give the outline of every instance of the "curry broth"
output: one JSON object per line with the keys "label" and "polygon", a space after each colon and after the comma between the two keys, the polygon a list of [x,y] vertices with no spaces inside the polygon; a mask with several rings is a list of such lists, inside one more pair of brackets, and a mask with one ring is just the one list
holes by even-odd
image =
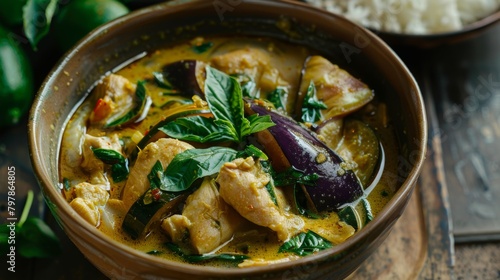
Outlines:
{"label": "curry broth", "polygon": [[[286,109],[289,113],[293,110],[294,92],[298,92],[301,70],[307,57],[315,53],[311,50],[272,39],[260,38],[215,38],[199,38],[152,52],[114,73],[124,77],[134,83],[141,81],[151,81],[153,72],[160,71],[164,65],[177,61],[189,59],[208,62],[212,58],[217,55],[244,48],[262,48],[270,54],[272,64],[280,73],[289,86]],[[146,83],[147,94],[152,98],[152,104],[145,119],[138,123],[116,130],[88,126],[89,116],[94,109],[94,101],[91,96],[82,103],[68,123],[61,146],[61,153],[60,171],[64,187],[62,191],[69,203],[76,195],[71,187],[81,182],[90,182],[93,175],[81,169],[81,157],[82,134],[88,134],[98,137],[105,136],[116,131],[124,146],[133,147],[157,123],[164,118],[168,111],[191,99],[181,96],[164,94],[165,90],[153,83]],[[374,216],[378,214],[396,191],[396,183],[390,174],[397,174],[396,142],[386,115],[384,104],[374,100],[355,113],[355,117],[369,124],[376,132],[384,148],[386,161],[384,174],[375,188],[368,197]],[[179,256],[170,251],[162,245],[170,240],[156,225],[145,239],[134,240],[119,226],[123,218],[123,211],[116,211],[124,188],[126,181],[113,183],[109,173],[104,173],[109,183],[109,202],[101,210],[97,228],[109,236],[140,251],[168,259],[183,261]],[[219,248],[218,252],[241,253],[249,256],[252,259],[245,264],[250,266],[295,259],[299,257],[289,253],[278,253],[280,243],[273,231],[250,223],[238,231],[232,239]],[[324,213],[321,219],[314,219],[302,217],[305,223],[305,229],[310,229],[327,239],[335,245],[341,243],[355,233],[354,228],[341,221],[336,212]],[[208,261],[201,264],[234,266],[234,264],[218,261]],[[196,51],[195,47],[210,42],[210,48],[205,51]],[[260,98],[266,98],[265,90],[258,92]],[[112,214],[103,213],[108,211]]]}

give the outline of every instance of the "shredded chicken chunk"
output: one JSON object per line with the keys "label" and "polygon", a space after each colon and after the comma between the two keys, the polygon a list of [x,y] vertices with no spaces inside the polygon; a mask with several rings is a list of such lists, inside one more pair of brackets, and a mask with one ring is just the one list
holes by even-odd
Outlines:
{"label": "shredded chicken chunk", "polygon": [[70,206],[86,220],[91,224],[95,226],[99,226],[100,216],[100,210],[106,203],[109,197],[108,193],[103,186],[95,185],[85,182],[80,183],[74,187],[75,191],[76,198],[71,201]]}
{"label": "shredded chicken chunk", "polygon": [[201,254],[210,252],[231,239],[235,231],[245,220],[221,198],[213,180],[209,179],[205,179],[200,188],[188,197],[186,201],[186,205],[181,215],[174,215],[166,219],[162,223],[162,227],[172,238],[176,243],[183,242],[186,235],[186,229],[189,233],[191,244],[197,253]]}
{"label": "shredded chicken chunk", "polygon": [[90,117],[91,124],[103,124],[114,116],[120,116],[127,112],[134,104],[134,98],[136,89],[136,85],[131,82],[126,78],[122,76],[114,74],[112,74],[105,77],[101,82],[96,85],[94,96],[96,99],[95,107]]}
{"label": "shredded chicken chunk", "polygon": [[288,86],[288,85],[281,76],[277,68],[275,68],[271,62],[271,59],[268,53],[261,49],[248,47],[243,49],[230,52],[220,55],[214,57],[211,61],[215,68],[229,74],[245,74],[252,78],[264,92],[269,92],[280,86]]}
{"label": "shredded chicken chunk", "polygon": [[139,152],[138,156],[134,165],[131,169],[123,193],[122,198],[125,208],[129,209],[136,200],[150,188],[150,184],[148,179],[148,175],[155,163],[159,160],[164,168],[164,170],[176,155],[188,149],[192,149],[194,147],[189,144],[175,139],[167,138],[163,138],[148,144],[143,150]]}
{"label": "shredded chicken chunk", "polygon": [[231,162],[224,164],[218,176],[217,181],[220,186],[219,192],[222,198],[238,212],[242,216],[255,224],[269,228],[277,233],[279,239],[284,242],[302,230],[304,226],[304,221],[298,216],[287,212],[275,205],[266,187],[270,179],[269,175],[263,171],[260,165],[250,157],[245,159],[239,158]]}
{"label": "shredded chicken chunk", "polygon": [[83,156],[83,160],[81,164],[82,168],[91,174],[90,182],[94,184],[99,184],[110,185],[104,173],[104,163],[94,155],[93,149],[99,148],[113,150],[121,153],[122,148],[120,144],[118,134],[113,134],[110,136],[97,137],[87,134],[84,137],[84,141],[82,150]]}

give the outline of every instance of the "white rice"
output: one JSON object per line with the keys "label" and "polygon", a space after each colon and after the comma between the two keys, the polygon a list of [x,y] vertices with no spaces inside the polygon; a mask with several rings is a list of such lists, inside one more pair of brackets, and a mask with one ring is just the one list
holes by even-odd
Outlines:
{"label": "white rice", "polygon": [[411,34],[424,34],[439,33],[459,30],[465,26],[489,15],[500,9],[500,0],[307,0],[307,2],[315,6],[321,7],[334,13],[341,14],[354,21],[364,26],[377,30],[391,32]]}

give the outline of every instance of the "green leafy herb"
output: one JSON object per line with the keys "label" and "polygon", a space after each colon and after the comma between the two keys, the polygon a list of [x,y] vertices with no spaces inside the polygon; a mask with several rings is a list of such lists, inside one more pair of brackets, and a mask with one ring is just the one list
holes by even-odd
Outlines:
{"label": "green leafy herb", "polygon": [[205,43],[198,44],[193,46],[192,48],[194,52],[200,54],[205,52],[213,46],[213,43],[211,42],[203,42]]}
{"label": "green leafy herb", "polygon": [[273,177],[277,186],[285,186],[299,184],[314,186],[316,182],[319,177],[319,175],[315,173],[309,174],[305,174],[303,171],[299,170],[292,166],[283,172],[275,173]]}
{"label": "green leafy herb", "polygon": [[307,90],[307,92],[302,105],[302,121],[307,122],[313,123],[321,119],[321,109],[327,109],[326,104],[318,100],[316,94],[316,88],[312,80]]}
{"label": "green leafy herb", "polygon": [[146,254],[153,255],[160,255],[164,252],[157,250],[152,250],[147,252],[146,253]]}
{"label": "green leafy herb", "polygon": [[71,188],[71,184],[69,179],[67,178],[63,178],[63,186],[65,191],[69,191]]}
{"label": "green leafy herb", "polygon": [[270,162],[266,160],[261,160],[263,161],[260,161],[262,167],[264,171],[265,172],[271,175],[271,179],[270,180],[266,186],[266,190],[267,190],[271,198],[271,199],[276,206],[278,206],[278,202],[275,190],[275,185],[273,177],[274,171],[272,168],[271,164]]}
{"label": "green leafy herb", "polygon": [[374,217],[373,214],[370,203],[369,202],[366,198],[363,198],[361,201],[363,209],[364,209],[365,215],[365,225],[371,221],[372,221]]}
{"label": "green leafy herb", "polygon": [[191,116],[189,117],[179,118],[158,129],[172,137],[181,140],[188,141],[192,141],[201,143],[223,141],[230,141],[234,138],[230,136],[231,132],[227,130],[227,127],[218,125],[213,118],[208,118],[200,116]]}
{"label": "green leafy herb", "polygon": [[288,91],[286,87],[278,87],[273,91],[269,93],[268,92],[267,98],[275,107],[277,109],[285,109],[285,102],[286,104],[285,98],[288,93]]}
{"label": "green leafy herb", "polygon": [[13,222],[4,224],[0,226],[0,247],[3,255],[10,253],[10,247],[14,244],[9,237],[12,236],[12,231],[15,231],[15,247],[16,249],[15,253],[28,258],[44,258],[57,256],[61,252],[61,248],[59,240],[55,234],[47,224],[42,220],[36,217],[29,217],[29,212],[32,205],[34,196],[33,191],[30,190],[27,195],[26,202],[20,218],[17,223]]}
{"label": "green leafy herb", "polygon": [[257,94],[257,86],[253,78],[246,74],[232,74],[230,76],[235,78],[240,84],[242,92],[242,97],[256,98]]}
{"label": "green leafy herb", "polygon": [[107,128],[118,126],[126,123],[139,117],[148,102],[151,102],[149,96],[148,98],[146,94],[145,81],[139,81],[136,88],[135,95],[135,106],[128,112],[124,115],[118,118],[107,123],[105,126]]}
{"label": "green leafy herb", "polygon": [[303,232],[292,238],[288,241],[283,244],[279,249],[279,253],[286,252],[290,252],[300,256],[306,256],[325,249],[331,248],[333,247],[332,243],[322,237],[316,233],[310,230],[305,233]]}
{"label": "green leafy herb", "polygon": [[162,72],[153,72],[153,76],[156,83],[160,88],[166,89],[170,90],[174,88],[167,79],[166,80]]}
{"label": "green leafy herb", "polygon": [[158,173],[150,174],[152,176],[158,176],[158,180],[155,178],[155,184],[160,183],[159,189],[172,192],[180,192],[188,189],[195,180],[218,173],[223,164],[231,161],[235,159],[238,152],[230,148],[220,147],[211,147],[206,149],[190,149],[176,155],[166,169],[162,174]]}
{"label": "green leafy herb", "polygon": [[240,158],[249,157],[247,156],[255,157],[267,162],[268,158],[268,156],[261,150],[253,145],[248,145],[242,151],[238,152],[238,153],[237,157]]}
{"label": "green leafy herb", "polygon": [[241,142],[245,136],[268,128],[275,125],[271,120],[270,116],[263,116],[253,115],[246,118],[244,115],[244,106],[241,88],[238,81],[234,78],[207,65],[206,69],[205,94],[206,100],[213,115],[214,119],[196,116],[192,116],[176,120],[163,127],[162,131],[171,137],[181,139],[193,139],[190,141],[199,141],[212,142],[224,140],[229,140],[237,142]]}
{"label": "green leafy herb", "polygon": [[122,154],[116,151],[111,149],[95,148],[91,148],[94,155],[104,163],[111,165],[112,177],[114,182],[120,182],[124,180],[128,177],[129,172],[128,161]]}
{"label": "green leafy herb", "polygon": [[120,153],[116,151],[111,149],[97,148],[91,148],[91,149],[96,157],[105,163],[111,165],[125,161],[125,157]]}
{"label": "green leafy herb", "polygon": [[217,254],[213,253],[209,254],[187,254],[182,251],[179,246],[173,243],[168,242],[164,245],[168,248],[173,252],[181,257],[185,260],[191,263],[195,263],[214,259],[235,262],[240,262],[244,260],[249,258],[248,256],[239,254],[233,254],[225,253]]}
{"label": "green leafy herb", "polygon": [[23,9],[23,22],[24,32],[32,47],[36,51],[38,42],[49,32],[51,22],[56,10],[57,6],[58,0],[28,0],[25,5]]}
{"label": "green leafy herb", "polygon": [[294,188],[293,192],[294,204],[296,209],[298,213],[304,216],[313,219],[317,219],[322,217],[318,214],[319,213],[314,212],[307,208],[307,204],[306,195],[303,188],[303,185],[299,185],[297,184],[292,188]]}

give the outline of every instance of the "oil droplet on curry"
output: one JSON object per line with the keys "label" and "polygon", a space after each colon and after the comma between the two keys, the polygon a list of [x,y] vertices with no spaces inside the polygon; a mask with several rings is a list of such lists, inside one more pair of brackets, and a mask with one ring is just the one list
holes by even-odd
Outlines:
{"label": "oil droplet on curry", "polygon": [[61,146],[60,168],[62,192],[72,208],[90,224],[111,237],[140,251],[163,258],[202,265],[233,267],[257,266],[292,260],[334,247],[349,238],[375,218],[395,192],[396,184],[390,175],[397,172],[396,144],[386,112],[385,104],[379,101],[371,88],[332,61],[309,49],[268,38],[198,37],[191,40],[149,53],[97,82],[67,124]]}

